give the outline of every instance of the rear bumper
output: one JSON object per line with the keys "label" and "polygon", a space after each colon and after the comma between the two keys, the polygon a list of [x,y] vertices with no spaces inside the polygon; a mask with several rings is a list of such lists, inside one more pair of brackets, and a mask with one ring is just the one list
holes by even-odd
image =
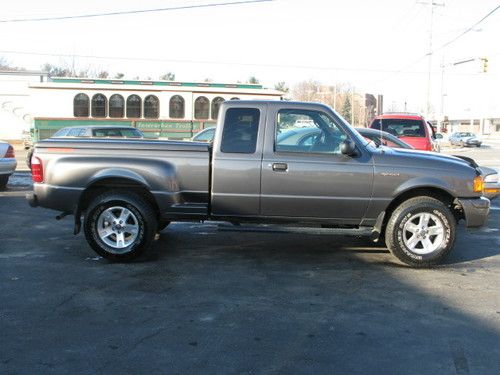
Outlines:
{"label": "rear bumper", "polygon": [[40,183],[35,183],[32,192],[26,194],[26,198],[30,206],[35,207],[43,207],[69,213],[73,212],[78,202],[83,189],[54,186]]}
{"label": "rear bumper", "polygon": [[488,217],[490,206],[490,200],[484,197],[472,199],[457,199],[463,210],[465,218],[467,228],[475,228],[483,226],[485,224]]}
{"label": "rear bumper", "polygon": [[11,175],[15,170],[17,166],[17,164],[16,159],[12,158],[0,158],[0,175]]}

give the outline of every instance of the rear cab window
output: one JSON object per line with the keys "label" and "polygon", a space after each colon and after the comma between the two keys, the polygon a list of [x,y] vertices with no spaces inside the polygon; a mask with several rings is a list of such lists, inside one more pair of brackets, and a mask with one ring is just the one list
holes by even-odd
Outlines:
{"label": "rear cab window", "polygon": [[256,152],[257,137],[259,128],[260,114],[260,110],[255,108],[230,108],[226,111],[221,144],[221,152],[226,153],[237,153],[252,154]]}

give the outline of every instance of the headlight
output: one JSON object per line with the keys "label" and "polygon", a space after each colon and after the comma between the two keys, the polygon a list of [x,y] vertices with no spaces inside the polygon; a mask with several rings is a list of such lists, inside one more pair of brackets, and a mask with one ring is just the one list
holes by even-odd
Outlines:
{"label": "headlight", "polygon": [[494,173],[494,174],[487,175],[484,179],[484,182],[487,183],[498,183],[499,179],[498,173]]}

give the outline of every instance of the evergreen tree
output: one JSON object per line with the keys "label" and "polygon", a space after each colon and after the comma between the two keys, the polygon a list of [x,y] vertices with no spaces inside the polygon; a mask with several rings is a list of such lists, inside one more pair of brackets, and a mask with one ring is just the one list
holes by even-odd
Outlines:
{"label": "evergreen tree", "polygon": [[351,93],[347,92],[345,98],[343,106],[341,112],[342,115],[347,122],[350,122],[351,120],[351,113],[352,111],[350,99],[350,94]]}

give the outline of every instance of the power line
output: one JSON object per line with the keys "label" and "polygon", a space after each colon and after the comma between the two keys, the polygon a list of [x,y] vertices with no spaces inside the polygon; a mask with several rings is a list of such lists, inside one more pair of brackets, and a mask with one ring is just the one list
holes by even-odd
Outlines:
{"label": "power line", "polygon": [[[51,57],[74,58],[93,59],[106,60],[129,61],[138,61],[162,63],[201,64],[256,67],[286,69],[300,69],[317,70],[336,71],[355,72],[396,74],[400,73],[413,74],[427,74],[427,71],[411,71],[384,69],[358,68],[327,66],[288,65],[284,64],[271,64],[245,63],[225,61],[207,60],[172,59],[141,57],[109,56],[99,56],[95,55],[48,53],[32,52],[24,51],[0,50],[0,54],[13,54],[35,56],[46,56]],[[456,73],[456,75],[475,75],[472,73]],[[423,60],[425,56],[419,59]],[[438,73],[437,71],[432,73]]]}
{"label": "power line", "polygon": [[28,22],[51,21],[74,19],[90,18],[112,16],[116,16],[130,14],[150,13],[157,12],[192,9],[199,8],[204,8],[235,5],[255,3],[270,2],[275,0],[245,0],[243,1],[238,1],[218,3],[214,3],[182,6],[162,8],[144,9],[140,10],[120,11],[103,13],[99,13],[75,15],[51,17],[30,18],[10,19],[6,19],[0,20],[0,23],[13,23]]}
{"label": "power line", "polygon": [[[406,70],[417,64],[429,56],[442,49],[450,45],[471,31],[476,27],[483,22],[500,8],[500,5],[498,5],[478,21],[466,29],[458,35],[449,41],[437,48],[428,52],[404,67],[393,72],[395,76],[396,75],[402,73]],[[379,83],[393,77],[391,76],[380,80],[375,83]]]}
{"label": "power line", "polygon": [[[97,59],[104,60],[131,61],[159,62],[164,63],[178,63],[201,64],[227,65],[232,66],[244,66],[255,67],[278,68],[305,69],[320,70],[331,70],[376,73],[394,73],[399,71],[381,69],[361,68],[338,67],[332,66],[319,66],[297,65],[275,64],[261,64],[257,63],[221,61],[213,60],[200,60],[178,59],[169,59],[142,57],[112,56],[87,55],[81,54],[47,53],[22,51],[4,50],[0,50],[0,53],[5,54],[11,54],[37,56],[43,56],[69,58]],[[426,72],[417,71],[415,72],[406,72],[410,74],[422,74]]]}
{"label": "power line", "polygon": [[437,49],[432,52],[434,52],[438,51],[450,45],[466,34],[474,30],[475,26],[476,27],[484,21],[499,9],[500,9],[500,5],[499,5],[489,12],[482,18],[474,24],[465,30],[454,38],[442,45]]}

